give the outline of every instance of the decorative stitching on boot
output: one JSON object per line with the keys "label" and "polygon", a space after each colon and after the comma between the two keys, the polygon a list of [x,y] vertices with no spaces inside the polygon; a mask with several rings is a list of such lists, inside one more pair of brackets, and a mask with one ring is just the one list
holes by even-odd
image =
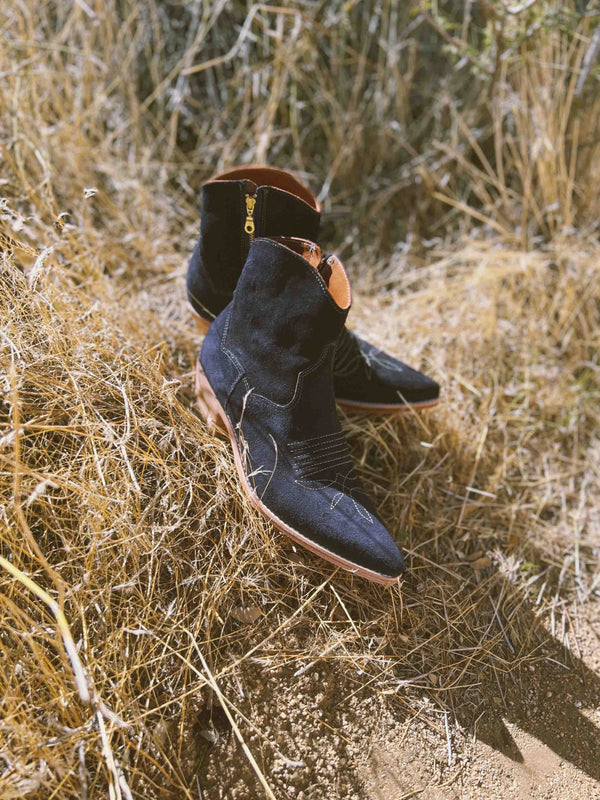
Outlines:
{"label": "decorative stitching on boot", "polygon": [[312,453],[305,453],[301,454],[291,453],[292,457],[297,463],[303,467],[308,467],[314,463],[317,463],[338,458],[339,456],[344,455],[348,452],[348,445],[344,442],[338,445],[334,448],[330,448]]}
{"label": "decorative stitching on boot", "polygon": [[345,495],[351,499],[357,513],[364,519],[371,524],[373,524],[373,516],[356,500],[355,495],[358,490],[354,487],[350,488],[347,485],[348,481],[355,481],[353,473],[354,469],[352,465],[346,474],[336,473],[335,478],[328,481],[318,481],[302,479],[296,479],[296,483],[309,491],[318,491],[328,487],[339,490],[333,498],[329,509],[333,511]]}
{"label": "decorative stitching on boot", "polygon": [[329,449],[323,452],[312,454],[305,454],[295,457],[302,466],[304,468],[318,462],[328,458],[333,459],[346,453],[346,447],[344,444],[340,444],[333,449]]}
{"label": "decorative stitching on boot", "polygon": [[345,441],[345,436],[342,431],[334,431],[334,432],[311,438],[304,440],[293,441],[288,443],[288,447],[291,449],[308,449],[314,446],[319,446],[317,443],[327,440],[341,439],[341,440]]}
{"label": "decorative stitching on boot", "polygon": [[345,463],[352,464],[352,460],[349,453],[338,453],[330,457],[326,457],[322,459],[318,459],[308,464],[301,464],[295,463],[295,467],[301,478],[306,479],[310,479],[317,475],[321,474],[333,467],[338,467]]}
{"label": "decorative stitching on boot", "polygon": [[334,372],[337,377],[343,377],[351,375],[363,366],[368,378],[367,363],[360,349],[357,339],[347,328],[343,328],[337,343],[334,355]]}
{"label": "decorative stitching on boot", "polygon": [[[225,345],[230,325],[231,315],[231,307],[228,312],[223,331],[219,344],[219,349],[232,363],[238,373],[238,380],[241,378],[247,393],[251,391],[251,388],[245,374],[245,370],[237,358]],[[228,398],[234,390],[238,381],[235,381],[228,393]]]}
{"label": "decorative stitching on boot", "polygon": [[288,443],[288,448],[294,468],[299,475],[301,479],[310,479],[334,467],[338,467],[347,463],[351,463],[351,457],[347,442],[343,432],[338,431],[298,442]]}
{"label": "decorative stitching on boot", "polygon": [[[254,389],[254,400],[260,402],[264,402],[277,409],[289,409],[295,406],[300,399],[305,378],[313,372],[320,368],[327,358],[334,345],[328,345],[324,349],[319,359],[310,366],[298,373],[294,390],[291,400],[285,404],[280,404],[261,394]],[[236,357],[225,345],[228,331],[229,321],[229,316],[224,330],[220,344],[220,350],[229,357],[238,369],[242,369]],[[244,371],[244,384],[248,390],[251,388]]]}
{"label": "decorative stitching on boot", "polygon": [[381,355],[373,355],[370,353],[362,353],[362,357],[368,369],[371,370],[373,364],[377,364],[390,371],[401,372],[405,372],[404,367],[400,362],[381,351]]}
{"label": "decorative stitching on boot", "polygon": [[[301,441],[289,442],[288,447],[293,467],[298,476],[295,482],[307,490],[316,491],[326,488],[338,489],[332,500],[330,509],[333,510],[346,495],[352,500],[356,512],[372,525],[373,518],[356,499],[355,494],[358,490],[356,486],[356,479],[352,458],[345,435],[341,430],[331,433]],[[345,473],[339,471],[345,467],[349,467]],[[335,477],[331,478],[331,472],[335,470]],[[318,479],[321,474],[324,479]]]}

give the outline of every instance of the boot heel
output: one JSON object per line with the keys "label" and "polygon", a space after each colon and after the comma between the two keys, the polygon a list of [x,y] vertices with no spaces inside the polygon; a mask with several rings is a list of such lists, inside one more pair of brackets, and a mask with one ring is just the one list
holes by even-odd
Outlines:
{"label": "boot heel", "polygon": [[198,315],[195,311],[191,311],[191,316],[196,325],[198,330],[200,334],[205,335],[207,334],[211,324],[211,322]]}
{"label": "boot heel", "polygon": [[204,373],[199,361],[198,360],[196,370],[196,379],[195,383],[197,402],[199,410],[202,416],[211,430],[227,433],[227,424],[223,417],[224,413]]}

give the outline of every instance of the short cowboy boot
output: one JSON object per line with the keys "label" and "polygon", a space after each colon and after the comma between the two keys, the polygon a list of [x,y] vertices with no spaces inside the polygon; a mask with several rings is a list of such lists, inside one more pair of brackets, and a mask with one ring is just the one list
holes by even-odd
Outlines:
{"label": "short cowboy boot", "polygon": [[[274,168],[250,166],[236,169],[218,176],[204,185],[201,194],[201,221],[200,236],[189,264],[187,276],[188,298],[200,328],[204,332],[230,301],[254,237],[290,236],[314,241],[318,240],[320,221],[320,206],[311,191],[289,173]],[[343,329],[334,358],[334,386],[337,403],[349,408],[377,413],[392,413],[416,407],[429,407],[439,401],[439,385],[433,380]]]}
{"label": "short cowboy boot", "polygon": [[344,268],[334,255],[323,260],[319,247],[304,240],[282,237],[254,239],[231,303],[216,317],[204,341],[197,367],[197,394],[201,413],[224,429],[231,440],[237,469],[245,493],[262,514],[296,542],[341,567],[376,582],[389,585],[396,583],[405,566],[400,551],[357,481],[351,454],[337,417],[333,385],[333,355],[350,306],[350,287]]}

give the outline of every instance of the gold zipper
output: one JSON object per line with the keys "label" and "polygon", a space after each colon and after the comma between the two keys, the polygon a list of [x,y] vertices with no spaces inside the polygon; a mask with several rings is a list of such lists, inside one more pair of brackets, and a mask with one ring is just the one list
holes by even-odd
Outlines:
{"label": "gold zipper", "polygon": [[254,210],[256,202],[256,196],[246,192],[245,198],[246,210],[246,217],[244,226],[244,230],[249,237],[251,243],[253,239],[255,230],[254,215]]}

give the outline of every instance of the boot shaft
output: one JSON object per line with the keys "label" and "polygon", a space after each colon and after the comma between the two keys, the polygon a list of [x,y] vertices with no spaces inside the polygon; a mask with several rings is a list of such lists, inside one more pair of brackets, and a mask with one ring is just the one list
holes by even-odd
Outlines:
{"label": "boot shaft", "polygon": [[189,266],[187,283],[190,300],[198,313],[209,320],[217,315],[230,300],[254,238],[277,236],[296,236],[312,240],[318,239],[320,220],[319,204],[313,194],[301,183],[287,172],[267,167],[242,167],[217,176],[202,187],[200,236]]}
{"label": "boot shaft", "polygon": [[257,392],[279,405],[290,402],[296,391],[299,377],[309,370],[316,374],[319,365],[326,364],[322,372],[328,383],[321,388],[325,391],[330,382],[333,396],[331,363],[335,346],[345,322],[351,302],[350,286],[342,265],[333,255],[324,261],[319,246],[297,238],[280,237],[276,239],[259,238],[253,241],[231,305],[226,346],[243,358],[245,370]]}

